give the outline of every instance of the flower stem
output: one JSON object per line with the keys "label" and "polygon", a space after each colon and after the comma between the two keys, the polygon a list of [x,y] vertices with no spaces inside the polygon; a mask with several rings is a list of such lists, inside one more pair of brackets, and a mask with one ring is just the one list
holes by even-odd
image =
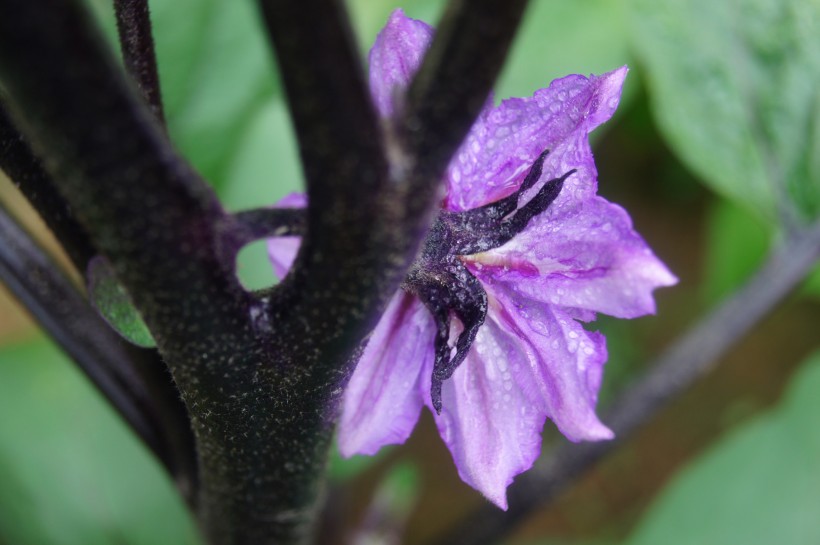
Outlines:
{"label": "flower stem", "polygon": [[603,419],[616,434],[614,441],[573,444],[566,443],[541,457],[530,471],[520,476],[508,490],[509,509],[506,513],[489,506],[481,507],[466,517],[435,543],[453,545],[484,545],[496,542],[536,509],[551,503],[581,475],[601,459],[619,446],[669,402],[687,390],[694,382],[719,364],[723,355],[735,345],[784,300],[801,283],[820,257],[820,220],[812,225],[795,233],[771,253],[768,259],[750,280],[716,308],[701,319],[651,364],[649,372],[621,394]]}

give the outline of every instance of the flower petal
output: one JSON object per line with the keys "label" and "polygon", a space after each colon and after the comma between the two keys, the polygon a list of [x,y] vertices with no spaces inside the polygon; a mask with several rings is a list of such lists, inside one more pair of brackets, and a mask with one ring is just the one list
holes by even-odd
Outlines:
{"label": "flower petal", "polygon": [[[275,274],[280,280],[284,278],[291,267],[298,251],[301,241],[301,237],[290,237],[284,237],[270,238],[267,242],[268,255],[274,269]],[[275,204],[274,207],[283,208],[305,208],[307,205],[307,196],[302,193],[290,193]]]}
{"label": "flower petal", "polygon": [[643,239],[633,230],[631,220],[624,210],[600,197],[593,197],[560,218],[552,218],[547,214],[534,218],[524,230],[504,246],[466,258],[471,269],[484,282],[501,284],[527,297],[554,305],[590,310],[624,318],[631,318],[655,312],[653,289],[674,284],[678,281],[651,251]]}
{"label": "flower petal", "polygon": [[401,9],[396,9],[391,15],[386,25],[378,35],[369,56],[369,76],[371,93],[375,104],[382,117],[390,117],[394,114],[396,94],[406,87],[417,70],[433,35],[433,29],[424,22],[407,17]]}
{"label": "flower petal", "polygon": [[[450,379],[444,382],[442,393],[443,410],[436,420],[441,435],[451,452],[462,480],[478,490],[499,507],[506,509],[506,489],[517,475],[530,468],[540,453],[541,433],[546,416],[551,418],[565,436],[574,441],[610,439],[614,434],[595,416],[595,406],[607,355],[604,337],[598,333],[585,331],[568,313],[534,301],[521,302],[502,289],[488,289],[490,310],[468,356]],[[429,386],[429,379],[424,375],[422,386]]]}
{"label": "flower petal", "polygon": [[498,106],[482,113],[447,170],[448,191],[446,208],[458,211],[474,208],[497,200],[515,191],[539,154],[546,149],[554,150],[567,138],[586,135],[611,117],[617,107],[627,69],[623,67],[600,76],[572,75],[553,81],[548,88],[539,90],[530,98],[512,98],[504,101]]}
{"label": "flower petal", "polygon": [[426,373],[428,386],[434,358],[435,325],[427,309],[413,296],[399,290],[390,302],[370,339],[345,391],[338,435],[340,452],[347,457],[357,454],[375,454],[383,445],[403,443],[411,433],[418,419],[423,404],[419,384]]}
{"label": "flower petal", "polygon": [[604,336],[597,332],[588,332],[567,312],[560,308],[522,297],[518,294],[499,286],[488,286],[488,294],[493,298],[494,314],[510,336],[519,339],[524,346],[530,362],[532,375],[519,377],[521,382],[537,389],[540,405],[565,436],[572,441],[611,439],[613,433],[600,422],[595,413],[595,408],[603,374],[603,368],[608,356]]}
{"label": "flower petal", "polygon": [[[445,381],[442,388],[442,413],[435,418],[440,434],[451,452],[461,478],[502,509],[507,509],[506,490],[515,476],[530,468],[540,453],[541,433],[546,415],[533,395],[538,395],[526,384],[531,376],[528,357],[518,340],[508,334],[493,318],[489,316],[480,330],[468,356],[451,378]],[[424,401],[432,409],[428,394]],[[430,377],[422,376],[426,381],[429,390]]]}

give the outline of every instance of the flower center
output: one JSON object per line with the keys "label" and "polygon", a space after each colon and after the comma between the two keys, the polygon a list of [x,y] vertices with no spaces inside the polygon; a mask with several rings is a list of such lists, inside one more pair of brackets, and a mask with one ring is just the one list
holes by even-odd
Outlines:
{"label": "flower center", "polygon": [[[544,151],[534,162],[520,188],[514,193],[493,203],[461,212],[442,210],[433,224],[420,254],[402,285],[403,289],[419,297],[432,315],[436,324],[435,355],[431,387],[431,399],[436,412],[440,414],[442,406],[441,393],[443,381],[449,379],[466,357],[487,314],[487,294],[479,281],[465,266],[460,257],[481,253],[502,246],[525,228],[532,218],[546,210],[559,194],[566,179],[576,171],[572,169],[560,177],[547,181],[531,200],[520,206],[521,196],[539,181],[548,151]],[[453,314],[464,326],[452,347],[450,343],[450,327]]]}

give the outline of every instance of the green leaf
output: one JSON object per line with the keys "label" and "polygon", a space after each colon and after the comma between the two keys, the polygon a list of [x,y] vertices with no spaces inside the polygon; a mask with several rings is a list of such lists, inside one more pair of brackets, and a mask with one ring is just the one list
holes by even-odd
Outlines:
{"label": "green leaf", "polygon": [[690,545],[721,545],[733,543],[748,545],[800,545],[820,542],[820,459],[820,427],[816,418],[820,410],[820,353],[816,353],[794,376],[782,402],[776,409],[733,431],[679,474],[654,503],[626,545]]}
{"label": "green leaf", "polygon": [[713,303],[729,295],[752,275],[765,258],[768,253],[773,234],[771,226],[762,221],[748,210],[728,200],[719,199],[712,206],[707,224],[708,234],[706,238],[707,244],[705,264],[705,280],[703,284],[704,295],[707,302]]}
{"label": "green leaf", "polygon": [[21,545],[179,545],[199,543],[193,522],[167,476],[154,459],[89,383],[57,349],[41,340],[31,343],[0,349],[0,490],[0,542]]}
{"label": "green leaf", "polygon": [[813,272],[809,276],[804,285],[801,293],[820,300],[820,266],[816,266]]}
{"label": "green leaf", "polygon": [[163,98],[171,136],[182,152],[216,188],[220,189],[229,183],[227,171],[249,126],[253,124],[259,105],[267,101],[278,92],[275,65],[257,9],[253,2],[224,2],[212,0],[152,0],[151,5]]}
{"label": "green leaf", "polygon": [[343,482],[351,479],[359,475],[372,466],[384,461],[393,451],[395,447],[389,446],[383,447],[374,456],[362,455],[356,455],[349,458],[342,457],[340,453],[337,445],[334,440],[334,444],[331,450],[328,467],[328,474],[331,479],[336,481]]}
{"label": "green leaf", "polygon": [[817,90],[820,85],[820,2],[793,0],[633,0],[634,41],[636,53],[645,64],[654,111],[662,133],[681,159],[711,187],[771,220],[779,217],[793,222],[820,214],[820,99]]}
{"label": "green leaf", "polygon": [[89,299],[100,314],[111,327],[127,340],[138,346],[150,348],[156,346],[156,342],[138,311],[133,305],[126,291],[118,281],[111,266],[105,258],[98,256],[89,262],[88,273],[88,287]]}

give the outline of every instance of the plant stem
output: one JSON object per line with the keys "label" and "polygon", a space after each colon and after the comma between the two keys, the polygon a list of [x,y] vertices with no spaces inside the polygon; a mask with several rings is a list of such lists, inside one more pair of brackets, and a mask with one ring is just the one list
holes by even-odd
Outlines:
{"label": "plant stem", "polygon": [[302,208],[261,208],[242,211],[235,214],[237,220],[245,232],[244,242],[250,242],[263,238],[293,236],[303,236],[306,231],[306,210]]}
{"label": "plant stem", "polygon": [[24,138],[15,127],[4,105],[0,102],[0,167],[37,211],[43,220],[61,244],[69,258],[80,273],[83,274],[90,259],[97,253],[87,233],[74,216],[69,205],[59,193],[51,178]]}
{"label": "plant stem", "polygon": [[650,372],[622,393],[603,419],[616,434],[614,441],[574,444],[566,443],[541,457],[530,471],[520,476],[508,490],[509,509],[506,513],[489,506],[479,508],[465,518],[435,543],[443,545],[483,545],[495,543],[532,511],[552,502],[580,476],[606,455],[617,448],[670,401],[684,392],[697,380],[720,363],[720,358],[784,300],[803,280],[820,257],[820,220],[812,225],[797,232],[771,253],[768,259],[749,281],[715,309],[702,318],[686,333],[671,345],[650,367]]}
{"label": "plant stem", "polygon": [[146,103],[159,121],[164,124],[164,116],[161,95],[148,1],[144,0],[114,0],[114,5],[119,39],[126,70],[137,85]]}
{"label": "plant stem", "polygon": [[[236,217],[225,213],[206,184],[177,156],[154,117],[131,91],[79,0],[0,0],[0,78],[9,95],[11,112],[98,249],[109,261],[153,334],[189,409],[199,454],[200,492],[197,513],[205,537],[213,544],[301,543],[310,539],[337,403],[363,340],[402,279],[431,221],[438,182],[448,159],[466,133],[479,108],[458,109],[457,122],[421,115],[417,127],[407,131],[412,170],[391,168],[385,158],[382,129],[373,112],[341,5],[331,0],[269,0],[261,4],[276,45],[304,161],[310,199],[306,233],[297,263],[284,282],[258,299],[243,290],[235,276],[233,256],[243,242],[243,228]],[[485,101],[497,67],[488,67],[489,79],[476,69],[452,86],[472,90],[459,94],[469,105]],[[433,167],[418,152],[424,131],[447,131],[446,149],[438,152]],[[480,52],[505,51],[509,42],[485,33],[486,43],[468,39]],[[494,11],[479,9],[465,32],[498,24]],[[422,92],[418,111],[435,111],[424,104],[438,98]],[[443,45],[461,38],[445,31]],[[412,206],[399,197],[414,196]]]}

